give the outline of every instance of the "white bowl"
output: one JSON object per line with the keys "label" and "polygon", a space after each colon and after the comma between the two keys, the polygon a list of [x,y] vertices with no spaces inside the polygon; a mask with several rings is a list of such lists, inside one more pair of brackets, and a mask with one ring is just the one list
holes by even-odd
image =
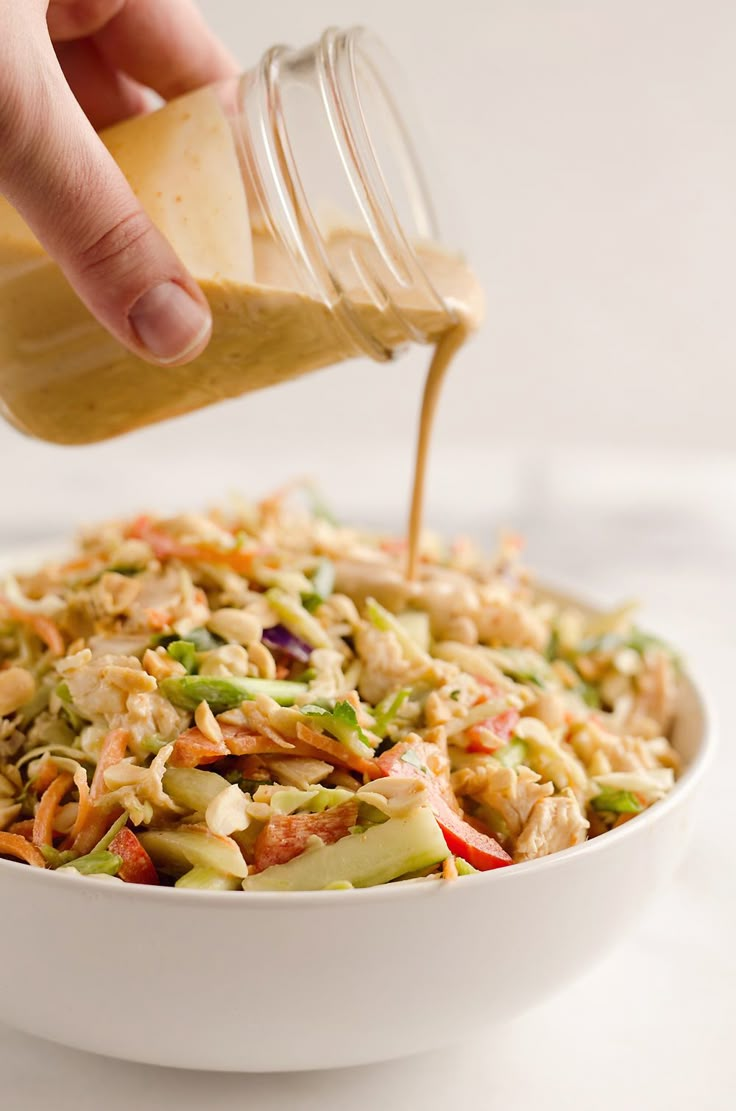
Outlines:
{"label": "white bowl", "polygon": [[713,733],[699,688],[684,678],[674,740],[687,769],[666,798],[620,828],[553,856],[453,882],[411,882],[363,890],[305,893],[215,893],[127,886],[46,872],[0,859],[0,943],[4,955],[0,1021],[50,1040],[118,1058],[168,1066],[237,1071],[283,1071],[357,1065],[444,1046],[483,1026],[506,1022],[574,979],[604,954],[636,920],[656,887],[670,876],[680,858],[692,828],[696,795],[713,744]]}

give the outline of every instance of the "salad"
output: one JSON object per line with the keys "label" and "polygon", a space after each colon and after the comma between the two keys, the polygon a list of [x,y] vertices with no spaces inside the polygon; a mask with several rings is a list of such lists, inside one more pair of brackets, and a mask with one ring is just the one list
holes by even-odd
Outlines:
{"label": "salad", "polygon": [[679,760],[668,739],[678,696],[678,662],[671,649],[635,626],[630,608],[595,617],[538,593],[521,563],[519,538],[506,535],[492,559],[467,542],[425,538],[417,581],[406,581],[404,542],[338,525],[285,491],[258,503],[163,519],[148,516],[99,526],[81,535],[73,559],[0,582],[0,855],[31,866],[114,883],[155,884],[202,890],[288,891],[363,887],[410,879],[447,880],[520,863],[563,850],[625,823],[666,795],[675,780]]}

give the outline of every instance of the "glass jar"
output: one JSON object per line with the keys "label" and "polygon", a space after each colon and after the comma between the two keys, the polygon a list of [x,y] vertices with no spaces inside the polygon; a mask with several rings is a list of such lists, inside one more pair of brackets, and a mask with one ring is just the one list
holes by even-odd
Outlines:
{"label": "glass jar", "polygon": [[4,416],[26,433],[57,443],[91,443],[358,355],[385,361],[407,342],[430,343],[452,326],[459,262],[437,246],[439,231],[428,186],[412,140],[417,128],[409,123],[395,65],[379,42],[363,29],[331,30],[306,49],[272,48],[253,71],[171,102],[157,112],[119,124],[101,136],[144,205],[203,288],[213,311],[213,336],[206,351],[186,367],[153,367],[131,354],[98,325],[12,208],[0,202],[0,405]]}

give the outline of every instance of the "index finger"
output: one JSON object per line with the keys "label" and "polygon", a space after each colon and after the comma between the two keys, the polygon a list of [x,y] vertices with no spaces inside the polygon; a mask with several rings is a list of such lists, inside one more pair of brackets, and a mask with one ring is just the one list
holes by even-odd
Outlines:
{"label": "index finger", "polygon": [[108,63],[168,99],[237,73],[240,67],[207,25],[192,0],[127,0],[122,8],[94,37],[99,50]]}

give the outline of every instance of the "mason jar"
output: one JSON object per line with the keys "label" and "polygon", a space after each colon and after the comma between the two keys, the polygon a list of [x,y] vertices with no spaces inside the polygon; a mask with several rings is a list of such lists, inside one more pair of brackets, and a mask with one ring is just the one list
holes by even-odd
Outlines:
{"label": "mason jar", "polygon": [[205,292],[213,313],[213,334],[207,349],[187,366],[152,366],[129,352],[96,322],[19,217],[5,202],[0,202],[0,407],[4,416],[25,433],[53,442],[75,444],[98,441],[359,355],[386,361],[407,343],[431,343],[453,326],[459,288],[474,284],[457,256],[439,246],[441,236],[429,183],[414,142],[419,129],[413,121],[395,64],[377,39],[363,29],[329,30],[304,50],[274,46],[249,73],[176,99],[157,111],[113,127],[101,135],[151,217],[168,238]]}

